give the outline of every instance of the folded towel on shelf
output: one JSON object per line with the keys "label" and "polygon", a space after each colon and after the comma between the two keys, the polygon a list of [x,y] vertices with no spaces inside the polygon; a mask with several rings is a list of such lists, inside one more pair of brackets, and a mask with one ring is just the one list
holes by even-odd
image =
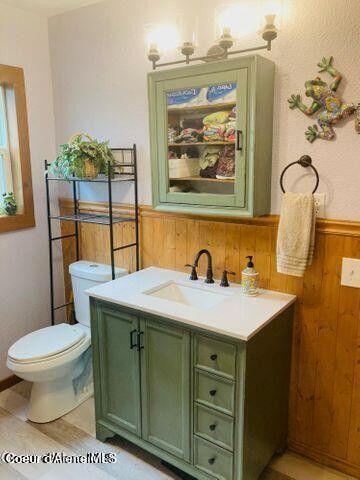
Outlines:
{"label": "folded towel on shelf", "polygon": [[216,174],[220,155],[221,151],[221,147],[215,146],[208,146],[203,148],[201,153],[199,162],[200,172],[200,176],[206,178],[216,178]]}
{"label": "folded towel on shelf", "polygon": [[305,270],[307,266],[311,265],[313,257],[315,241],[315,212],[313,195],[310,193],[294,193],[288,192],[283,195],[277,241],[277,272],[300,277],[304,275]]}
{"label": "folded towel on shelf", "polygon": [[219,112],[215,112],[208,115],[203,118],[203,124],[206,125],[222,124],[227,122],[228,121],[230,112],[228,111],[217,111]]}
{"label": "folded towel on shelf", "polygon": [[182,129],[179,135],[175,137],[175,142],[178,143],[184,142],[187,143],[194,143],[198,141],[200,132],[198,130],[191,128]]}
{"label": "folded towel on shelf", "polygon": [[235,120],[231,120],[225,124],[225,129],[226,127],[224,138],[225,141],[234,142],[235,142],[236,122]]}
{"label": "folded towel on shelf", "polygon": [[224,137],[226,129],[225,125],[223,124],[219,124],[213,125],[209,124],[204,126],[203,133],[203,140],[206,142],[215,142],[224,141]]}
{"label": "folded towel on shelf", "polygon": [[178,134],[178,130],[172,127],[169,127],[168,130],[168,142],[170,143],[174,143],[176,138]]}
{"label": "folded towel on shelf", "polygon": [[224,179],[235,178],[235,150],[233,146],[229,147],[225,147],[221,152],[219,160],[216,174],[216,178],[220,179]]}

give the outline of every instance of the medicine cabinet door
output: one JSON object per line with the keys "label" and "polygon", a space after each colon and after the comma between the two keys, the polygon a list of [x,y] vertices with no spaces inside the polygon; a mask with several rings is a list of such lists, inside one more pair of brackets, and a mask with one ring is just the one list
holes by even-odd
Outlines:
{"label": "medicine cabinet door", "polygon": [[208,206],[243,207],[245,203],[245,191],[247,132],[247,67],[242,69],[165,80],[158,82],[156,87],[157,109],[156,117],[159,176],[159,202],[199,206]]}

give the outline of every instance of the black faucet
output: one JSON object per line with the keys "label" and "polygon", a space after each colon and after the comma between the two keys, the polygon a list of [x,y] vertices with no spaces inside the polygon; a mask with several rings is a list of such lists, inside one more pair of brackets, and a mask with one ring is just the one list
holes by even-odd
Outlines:
{"label": "black faucet", "polygon": [[194,262],[192,265],[188,264],[185,265],[192,268],[192,269],[190,277],[190,280],[196,280],[198,279],[196,269],[198,267],[198,263],[200,258],[203,254],[207,255],[208,262],[206,274],[205,283],[214,283],[212,265],[212,258],[210,252],[206,249],[202,249],[197,253],[195,257]]}

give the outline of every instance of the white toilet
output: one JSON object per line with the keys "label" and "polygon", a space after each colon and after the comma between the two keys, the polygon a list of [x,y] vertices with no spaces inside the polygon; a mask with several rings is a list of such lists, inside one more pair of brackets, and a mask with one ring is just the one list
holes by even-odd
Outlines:
{"label": "white toilet", "polygon": [[[71,325],[64,323],[40,329],[23,337],[13,344],[8,351],[7,366],[17,376],[33,383],[27,416],[29,420],[39,423],[49,422],[67,413],[91,396],[93,392],[91,346],[89,297],[83,292],[93,286],[111,280],[111,266],[83,261],[79,261],[70,265],[69,271],[71,275],[77,324]],[[129,273],[124,269],[116,267],[115,276],[119,277]]]}

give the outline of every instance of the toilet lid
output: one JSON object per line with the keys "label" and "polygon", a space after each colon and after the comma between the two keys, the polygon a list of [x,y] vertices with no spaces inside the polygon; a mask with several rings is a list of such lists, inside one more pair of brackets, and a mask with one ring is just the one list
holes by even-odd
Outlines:
{"label": "toilet lid", "polygon": [[39,360],[64,352],[78,343],[84,338],[85,334],[84,330],[79,328],[75,325],[71,325],[63,323],[57,325],[43,328],[29,334],[21,338],[10,347],[8,354],[9,357],[16,361],[23,362]]}

